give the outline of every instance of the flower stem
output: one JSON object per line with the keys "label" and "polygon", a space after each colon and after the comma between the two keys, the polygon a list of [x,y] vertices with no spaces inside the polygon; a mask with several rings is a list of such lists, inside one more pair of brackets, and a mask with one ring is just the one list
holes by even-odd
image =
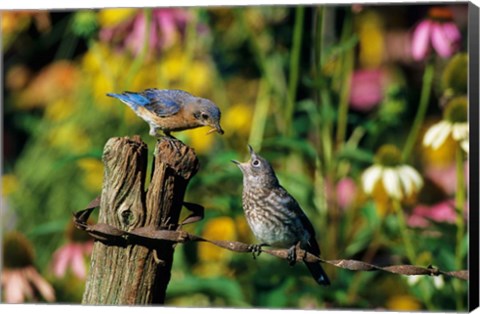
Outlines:
{"label": "flower stem", "polygon": [[[339,107],[338,112],[336,141],[335,145],[338,152],[344,144],[346,135],[348,111],[348,105],[351,83],[351,77],[354,65],[354,48],[349,49],[343,54],[341,62],[342,64],[340,76],[343,83],[341,84],[340,91]],[[347,14],[342,32],[342,41],[345,42],[351,38],[353,30],[352,22],[352,18],[350,14]]]}
{"label": "flower stem", "polygon": [[[458,270],[463,269],[464,245],[463,241],[465,234],[464,211],[465,201],[466,195],[464,173],[463,152],[459,144],[456,149],[456,181],[455,208],[457,212],[457,216],[456,223],[457,227],[455,257],[455,268]],[[455,280],[454,285],[456,292],[456,306],[457,310],[464,310],[461,289],[462,291],[462,284],[459,280]]]}
{"label": "flower stem", "polygon": [[292,123],[294,108],[296,97],[298,85],[299,70],[300,56],[302,41],[303,28],[304,20],[304,7],[300,6],[296,8],[295,17],[295,22],[294,27],[292,48],[290,58],[290,73],[288,85],[288,98],[287,105],[285,113],[285,133],[288,137],[292,135]]}
{"label": "flower stem", "polygon": [[397,200],[393,200],[393,207],[395,212],[397,216],[401,234],[404,244],[408,260],[409,259],[410,264],[414,264],[416,259],[415,256],[415,252],[414,247],[413,247],[411,238],[408,232],[408,229],[403,211],[403,209],[399,201]]}
{"label": "flower stem", "polygon": [[430,62],[426,65],[423,77],[423,82],[420,99],[419,106],[411,129],[405,144],[402,155],[402,160],[406,161],[410,156],[417,139],[419,131],[424,120],[425,114],[428,107],[431,92],[433,83],[434,73],[434,64]]}

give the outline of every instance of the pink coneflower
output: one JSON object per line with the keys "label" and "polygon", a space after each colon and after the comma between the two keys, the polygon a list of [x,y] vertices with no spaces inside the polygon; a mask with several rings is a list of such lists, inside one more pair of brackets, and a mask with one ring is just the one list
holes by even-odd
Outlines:
{"label": "pink coneflower", "polygon": [[[152,10],[152,15],[149,32],[149,39],[147,39],[148,51],[150,53],[161,51],[162,49],[171,47],[174,43],[177,36],[183,33],[190,18],[190,16],[186,10],[179,8],[160,8]],[[121,48],[125,48],[137,56],[142,50],[147,32],[146,17],[145,11],[140,11],[126,21],[112,27],[103,28],[100,32],[100,39],[109,42],[116,44]]]}
{"label": "pink coneflower", "polygon": [[438,203],[431,206],[423,205],[419,205],[414,208],[412,214],[409,218],[407,222],[409,226],[422,228],[430,226],[430,221],[451,223],[454,224],[457,217],[454,206],[454,202],[450,200]]}
{"label": "pink coneflower", "polygon": [[435,7],[430,10],[427,19],[421,21],[416,27],[413,33],[412,40],[412,56],[417,61],[425,59],[430,50],[430,44],[439,56],[446,58],[451,56],[458,50],[461,37],[460,31],[457,26],[453,21],[453,17],[451,11],[447,8],[439,7]]}
{"label": "pink coneflower", "polygon": [[371,110],[381,102],[384,96],[384,86],[385,82],[384,73],[382,70],[378,69],[369,70],[365,69],[366,70],[357,70],[353,73],[351,82],[350,99],[349,99],[351,108],[364,112]]}
{"label": "pink coneflower", "polygon": [[68,242],[56,250],[53,255],[52,266],[54,275],[59,278],[64,277],[69,268],[75,276],[80,279],[85,279],[87,271],[86,268],[86,257],[90,256],[93,248],[93,240],[86,233],[75,228],[71,222],[67,229],[66,235],[68,239]]}
{"label": "pink coneflower", "polygon": [[357,184],[352,178],[348,177],[344,177],[338,181],[335,186],[330,180],[326,180],[326,194],[328,198],[328,203],[336,204],[342,210],[346,210],[353,205],[357,196]]}
{"label": "pink coneflower", "polygon": [[357,186],[354,180],[348,177],[341,179],[337,184],[336,188],[337,202],[340,207],[344,209],[347,208],[353,204],[355,200],[357,192]]}
{"label": "pink coneflower", "polygon": [[34,256],[33,247],[24,235],[18,232],[10,232],[5,235],[3,241],[3,268],[1,274],[1,284],[3,291],[3,302],[8,303],[39,302],[42,298],[50,303],[55,301],[55,295],[54,290],[50,284],[39,274],[33,264]]}

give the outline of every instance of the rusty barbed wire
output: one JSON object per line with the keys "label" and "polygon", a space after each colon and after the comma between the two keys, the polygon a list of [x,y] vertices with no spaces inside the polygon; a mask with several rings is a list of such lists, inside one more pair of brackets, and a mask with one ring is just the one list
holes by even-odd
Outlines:
{"label": "rusty barbed wire", "polygon": [[[174,244],[178,243],[195,242],[206,242],[221,248],[240,253],[250,253],[258,256],[254,245],[236,241],[212,240],[180,230],[160,230],[149,227],[142,227],[129,231],[125,231],[104,223],[89,224],[87,221],[92,211],[99,206],[100,201],[100,197],[97,197],[84,209],[73,214],[74,223],[76,227],[89,233],[93,238],[106,244],[123,246],[129,244],[133,244],[142,245],[147,247],[154,248],[159,241],[169,241]],[[296,257],[297,261],[320,262],[332,265],[336,267],[353,271],[382,271],[394,274],[403,275],[422,275],[437,276],[442,275],[468,281],[469,275],[469,270],[449,271],[444,271],[432,266],[425,267],[410,265],[405,265],[379,266],[356,260],[343,259],[337,260],[325,260],[309,253],[297,247],[297,252]],[[180,225],[195,222],[203,218],[203,208],[199,205],[188,203],[184,203],[186,207],[192,210],[192,214],[185,219]],[[261,252],[283,259],[288,259],[288,249],[270,249],[262,248]]]}

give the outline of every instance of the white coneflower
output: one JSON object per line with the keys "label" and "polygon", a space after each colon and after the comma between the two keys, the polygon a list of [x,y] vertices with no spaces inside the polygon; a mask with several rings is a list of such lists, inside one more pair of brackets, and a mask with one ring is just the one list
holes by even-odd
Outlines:
{"label": "white coneflower", "polygon": [[377,183],[382,184],[388,196],[394,199],[400,200],[409,196],[420,189],[423,185],[423,180],[418,172],[413,167],[401,163],[401,154],[397,147],[390,145],[383,145],[378,151],[375,157],[375,163],[364,171],[361,178],[364,191],[368,194],[372,194]]}
{"label": "white coneflower", "polygon": [[464,151],[468,153],[469,149],[469,140],[468,111],[468,102],[466,97],[454,97],[447,105],[444,112],[443,120],[431,126],[427,131],[423,139],[423,145],[434,149],[438,149],[443,144],[450,134],[454,140],[457,141]]}

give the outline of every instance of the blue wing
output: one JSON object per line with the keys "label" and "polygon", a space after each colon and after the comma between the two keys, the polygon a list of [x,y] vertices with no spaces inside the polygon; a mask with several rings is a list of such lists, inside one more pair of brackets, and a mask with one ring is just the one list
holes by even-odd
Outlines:
{"label": "blue wing", "polygon": [[106,95],[117,98],[128,105],[134,110],[141,106],[161,117],[167,117],[176,114],[180,109],[184,100],[189,97],[194,97],[186,92],[178,90],[168,90],[148,89],[141,93],[125,92],[121,94],[116,94],[110,93]]}

